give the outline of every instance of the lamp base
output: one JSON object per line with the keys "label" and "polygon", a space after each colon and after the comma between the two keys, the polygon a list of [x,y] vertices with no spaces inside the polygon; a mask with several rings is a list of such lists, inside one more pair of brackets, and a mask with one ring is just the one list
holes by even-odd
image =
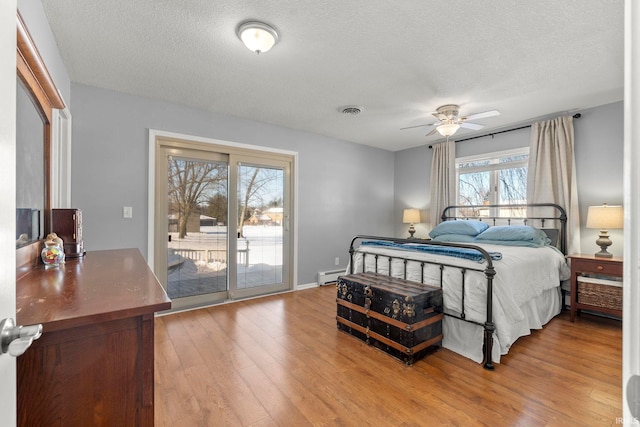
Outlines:
{"label": "lamp base", "polygon": [[414,238],[415,230],[414,224],[410,224],[408,231],[410,235],[409,237],[410,239]]}
{"label": "lamp base", "polygon": [[607,251],[606,252],[606,248],[594,254],[595,257],[606,258],[612,258],[613,256],[612,254]]}
{"label": "lamp base", "polygon": [[601,230],[599,237],[596,241],[596,245],[600,246],[601,250],[595,254],[595,257],[607,258],[611,258],[614,256],[606,250],[610,245],[611,247],[612,242],[609,237],[607,230]]}

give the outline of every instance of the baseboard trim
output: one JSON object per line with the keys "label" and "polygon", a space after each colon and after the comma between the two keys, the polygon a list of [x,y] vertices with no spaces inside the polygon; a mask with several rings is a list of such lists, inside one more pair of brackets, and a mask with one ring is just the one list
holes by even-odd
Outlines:
{"label": "baseboard trim", "polygon": [[319,287],[318,283],[316,282],[312,282],[310,283],[304,284],[300,284],[296,285],[295,290],[301,290],[308,289],[312,288]]}

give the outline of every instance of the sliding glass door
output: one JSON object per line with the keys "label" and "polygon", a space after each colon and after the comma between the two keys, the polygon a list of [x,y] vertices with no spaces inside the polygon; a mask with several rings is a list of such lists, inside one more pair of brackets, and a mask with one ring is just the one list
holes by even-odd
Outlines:
{"label": "sliding glass door", "polygon": [[228,191],[228,165],[225,160],[201,159],[193,159],[180,156],[180,150],[174,150],[174,154],[167,156],[167,278],[166,286],[168,295],[171,299],[196,297],[211,294],[220,294],[217,298],[225,298],[228,287],[227,261],[228,255],[228,243],[226,222]]}
{"label": "sliding glass door", "polygon": [[291,172],[292,160],[290,156],[266,155],[245,150],[231,150],[223,147],[177,141],[156,141],[155,183],[154,270],[173,302],[173,309],[186,308],[291,289],[291,234],[289,228],[292,194]]}
{"label": "sliding glass door", "polygon": [[284,282],[286,263],[285,248],[288,244],[287,239],[288,204],[285,187],[286,174],[286,164],[271,161],[269,165],[265,165],[263,160],[263,164],[238,162],[236,165],[237,175],[238,231],[237,249],[239,262],[236,267],[236,294],[245,296],[285,289]]}

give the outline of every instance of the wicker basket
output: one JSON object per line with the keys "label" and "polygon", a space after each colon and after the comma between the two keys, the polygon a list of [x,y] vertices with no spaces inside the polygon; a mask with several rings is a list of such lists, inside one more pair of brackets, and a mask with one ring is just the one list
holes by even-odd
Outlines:
{"label": "wicker basket", "polygon": [[616,310],[622,310],[623,291],[622,282],[617,282],[609,280],[598,279],[589,277],[579,277],[577,285],[577,299],[578,303]]}

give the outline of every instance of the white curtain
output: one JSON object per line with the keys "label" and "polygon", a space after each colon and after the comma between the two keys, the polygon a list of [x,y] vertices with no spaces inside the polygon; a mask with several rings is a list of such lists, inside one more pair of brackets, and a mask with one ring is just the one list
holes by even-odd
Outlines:
{"label": "white curtain", "polygon": [[433,145],[433,152],[430,183],[430,223],[432,228],[441,222],[441,215],[444,208],[450,205],[454,205],[456,192],[455,185],[456,181],[455,170],[455,143],[452,139],[445,142]]}
{"label": "white curtain", "polygon": [[[530,152],[528,169],[527,198],[529,203],[554,203],[563,207],[566,211],[568,217],[567,226],[567,253],[580,253],[580,240],[579,211],[574,151],[574,132],[572,116],[564,116],[551,120],[534,123],[531,128]],[[547,216],[548,212],[539,214]]]}

